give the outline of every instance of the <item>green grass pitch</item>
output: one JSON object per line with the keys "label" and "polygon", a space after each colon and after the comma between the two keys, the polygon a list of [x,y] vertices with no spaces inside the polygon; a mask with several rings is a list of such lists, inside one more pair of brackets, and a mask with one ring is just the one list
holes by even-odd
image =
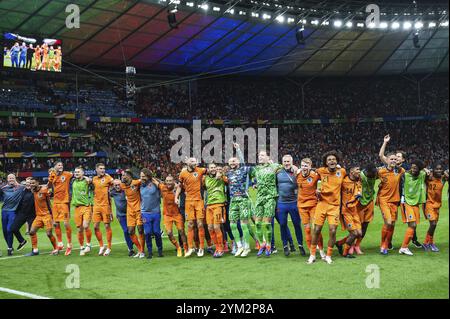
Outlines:
{"label": "green grass pitch", "polygon": [[[365,254],[352,260],[344,259],[334,252],[334,264],[328,265],[320,260],[312,265],[305,264],[307,257],[301,257],[297,252],[286,258],[281,252],[268,258],[256,258],[256,252],[245,259],[227,255],[220,259],[214,259],[210,256],[185,258],[177,258],[173,247],[166,237],[164,241],[165,257],[139,260],[127,257],[127,251],[118,222],[113,223],[113,253],[108,257],[98,257],[96,248],[88,255],[80,257],[76,249],[70,257],[47,255],[51,245],[42,230],[39,234],[41,255],[36,257],[18,257],[31,249],[29,244],[22,252],[15,253],[14,258],[4,256],[6,248],[4,241],[0,239],[0,248],[4,254],[0,259],[0,287],[52,298],[220,298],[387,298],[449,298],[449,257],[448,252],[449,230],[447,188],[446,184],[440,222],[437,229],[435,241],[442,252],[433,253],[411,248],[415,255],[411,257],[398,254],[398,248],[402,241],[406,227],[400,220],[397,225],[393,243],[396,248],[388,257],[378,253],[382,220],[380,212],[376,207],[375,217],[362,244]],[[66,281],[69,275],[66,271],[69,265],[78,265],[80,272],[80,287],[75,289],[66,287]],[[371,264],[379,268],[380,288],[368,288],[365,281],[369,275],[366,271]],[[423,240],[429,223],[422,218],[418,230],[419,239]],[[23,297],[0,291],[0,299]],[[276,224],[277,247],[281,248],[278,225]],[[342,238],[346,233],[340,230],[337,238]],[[77,243],[75,230],[72,239]],[[324,228],[324,239],[329,238]],[[93,235],[93,245],[98,243]]]}

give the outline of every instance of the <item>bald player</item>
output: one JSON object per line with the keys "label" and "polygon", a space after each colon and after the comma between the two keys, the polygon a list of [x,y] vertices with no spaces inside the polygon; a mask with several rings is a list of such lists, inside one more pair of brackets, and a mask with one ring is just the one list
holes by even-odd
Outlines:
{"label": "bald player", "polygon": [[328,221],[329,229],[329,238],[327,252],[324,260],[329,264],[333,262],[331,257],[336,240],[336,232],[339,222],[341,199],[341,189],[343,181],[346,175],[346,169],[337,166],[340,158],[336,151],[331,151],[324,154],[322,160],[323,166],[316,171],[320,178],[321,184],[319,195],[319,199],[314,216],[314,229],[311,246],[311,254],[307,263],[310,264],[314,263],[316,259],[316,248],[321,231],[326,220]]}
{"label": "bald player", "polygon": [[203,257],[204,255],[205,227],[204,229],[205,219],[205,213],[204,202],[201,195],[202,187],[202,180],[207,171],[206,168],[202,168],[198,167],[198,162],[196,158],[189,158],[186,163],[188,167],[180,172],[179,178],[180,184],[177,188],[175,196],[176,204],[180,205],[180,195],[183,188],[186,195],[185,206],[186,219],[188,223],[188,252],[184,254],[187,257],[191,256],[194,251],[194,226],[196,225],[198,229],[199,245],[199,249],[197,255],[199,257]]}
{"label": "bald player", "polygon": [[[112,240],[112,230],[110,224],[112,222],[113,218],[109,194],[109,190],[113,182],[113,178],[109,175],[105,173],[106,169],[104,163],[96,163],[96,175],[92,179],[92,184],[94,189],[93,208],[93,213],[94,231],[100,247],[98,255],[109,256],[111,252]],[[107,240],[107,247],[104,246],[100,224],[100,223],[104,222]]]}
{"label": "bald player", "polygon": [[72,229],[70,223],[70,191],[69,193],[71,179],[73,178],[73,174],[67,171],[64,171],[63,162],[57,162],[53,168],[49,172],[48,185],[53,188],[53,199],[52,212],[56,235],[58,243],[58,249],[62,250],[64,247],[62,240],[61,224],[63,221],[66,232],[67,240],[67,248],[65,252],[66,256],[71,254],[72,248]]}

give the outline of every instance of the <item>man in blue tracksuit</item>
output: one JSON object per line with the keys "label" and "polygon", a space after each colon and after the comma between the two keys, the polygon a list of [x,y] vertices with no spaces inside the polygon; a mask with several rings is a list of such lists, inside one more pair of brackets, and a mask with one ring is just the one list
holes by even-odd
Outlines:
{"label": "man in blue tracksuit", "polygon": [[20,48],[19,43],[16,42],[13,47],[11,47],[10,51],[11,61],[12,67],[19,67],[18,60],[19,62]]}
{"label": "man in blue tracksuit", "polygon": [[283,168],[277,174],[277,181],[278,195],[277,210],[280,226],[281,236],[285,255],[288,256],[290,252],[288,245],[288,214],[290,215],[295,231],[295,233],[299,247],[300,252],[304,257],[305,251],[303,247],[303,239],[301,227],[301,220],[297,206],[297,185],[296,172],[293,171],[293,160],[291,155],[285,155],[282,160],[283,164]]}
{"label": "man in blue tracksuit", "polygon": [[145,238],[148,251],[148,259],[152,258],[152,236],[154,236],[158,251],[158,256],[163,258],[162,249],[162,241],[160,225],[161,219],[161,213],[160,209],[161,201],[161,196],[160,191],[157,185],[157,181],[154,182],[151,171],[147,168],[141,169],[140,178],[142,183],[140,188],[141,200],[141,211],[144,229]]}
{"label": "man in blue tracksuit", "polygon": [[110,192],[110,195],[113,199],[115,204],[116,210],[116,217],[119,222],[124,234],[125,239],[128,249],[130,258],[135,255],[133,248],[133,243],[128,232],[128,229],[126,219],[126,210],[127,204],[125,192],[120,188],[121,181],[117,179],[113,181],[113,187]]}
{"label": "man in blue tracksuit", "polygon": [[2,228],[4,237],[7,244],[8,250],[8,256],[11,256],[13,252],[13,235],[15,235],[20,245],[24,245],[26,241],[20,233],[20,230],[13,233],[12,228],[14,221],[17,209],[21,201],[25,187],[26,186],[21,185],[18,183],[14,174],[9,174],[7,177],[7,183],[0,186],[0,200],[3,201],[2,212]]}
{"label": "man in blue tracksuit", "polygon": [[[25,42],[24,42],[20,48],[19,66],[19,67],[24,67],[26,66],[27,52],[28,48]],[[23,63],[23,66],[22,65]]]}

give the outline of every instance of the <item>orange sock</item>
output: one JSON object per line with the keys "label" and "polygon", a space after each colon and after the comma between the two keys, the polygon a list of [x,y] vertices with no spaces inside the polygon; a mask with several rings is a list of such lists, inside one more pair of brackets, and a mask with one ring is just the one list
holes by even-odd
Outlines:
{"label": "orange sock", "polygon": [[31,237],[32,247],[33,249],[37,249],[37,245],[38,241],[37,234],[32,235],[29,237]]}
{"label": "orange sock", "polygon": [[327,256],[330,256],[331,258],[333,251],[333,247],[328,247],[327,250]]}
{"label": "orange sock", "polygon": [[356,247],[360,247],[361,241],[362,243],[362,237],[358,237],[356,240],[355,245]]}
{"label": "orange sock", "polygon": [[69,227],[66,227],[66,234],[68,245],[71,245],[72,243],[72,230],[71,226],[67,226]]}
{"label": "orange sock", "polygon": [[324,246],[323,245],[323,239],[322,234],[319,234],[319,236],[318,245],[320,250],[323,250]]}
{"label": "orange sock", "polygon": [[78,234],[78,240],[81,248],[82,246],[83,248],[84,242],[84,235],[83,231],[79,231]]}
{"label": "orange sock", "polygon": [[186,252],[188,249],[188,245],[185,243],[183,243],[183,247]]}
{"label": "orange sock", "polygon": [[90,228],[88,228],[85,230],[86,236],[86,242],[88,245],[91,244],[92,234],[92,232]]}
{"label": "orange sock", "polygon": [[176,247],[177,250],[179,248],[179,244],[177,240],[172,236],[170,239],[171,243]]}
{"label": "orange sock", "polygon": [[386,231],[386,236],[384,246],[384,248],[388,249],[387,248],[389,247],[389,243],[391,243],[394,231],[394,229],[392,228],[388,228]]}
{"label": "orange sock", "polygon": [[349,245],[345,243],[344,245],[343,252],[343,256],[347,256],[350,249],[350,246]]}
{"label": "orange sock", "polygon": [[317,255],[316,254],[317,245],[311,245],[310,252],[311,255],[313,256]]}
{"label": "orange sock", "polygon": [[311,246],[311,239],[312,241],[311,231],[310,227],[305,227],[306,239],[306,241],[308,249],[312,249],[310,248]]}
{"label": "orange sock", "polygon": [[204,249],[205,234],[205,230],[204,227],[198,227],[199,246],[200,249]]}
{"label": "orange sock", "polygon": [[[210,230],[209,228],[208,230],[210,237],[216,248],[217,251],[218,249],[218,245],[219,247],[217,240],[216,234],[214,229]],[[210,244],[209,246],[211,246]]]}
{"label": "orange sock", "polygon": [[189,249],[193,249],[194,247],[194,229],[192,228],[188,228],[187,241],[188,239],[188,247]]}
{"label": "orange sock", "polygon": [[55,237],[52,235],[50,236],[49,237],[49,238],[53,246],[53,249],[56,249],[57,247],[57,245]]}
{"label": "orange sock", "polygon": [[408,227],[405,234],[404,240],[402,244],[402,248],[407,248],[410,242],[413,237],[414,233],[414,228]]}
{"label": "orange sock", "polygon": [[145,234],[139,234],[139,240],[141,248],[141,251],[139,252],[144,252],[145,248]]}
{"label": "orange sock", "polygon": [[132,241],[136,247],[136,248],[139,252],[143,251],[141,249],[141,246],[137,238],[136,234],[132,234],[131,236],[130,234],[130,237]]}
{"label": "orange sock", "polygon": [[113,248],[112,247],[112,230],[110,227],[106,229],[106,234],[108,246],[109,249]]}
{"label": "orange sock", "polygon": [[55,228],[55,232],[58,242],[61,243],[62,241],[62,233],[60,225],[57,225]]}
{"label": "orange sock", "polygon": [[387,228],[386,224],[383,224],[381,235],[381,248],[388,248],[384,246],[386,240],[387,232]]}
{"label": "orange sock", "polygon": [[102,231],[101,233],[100,229],[94,229],[95,235],[99,243],[99,246],[101,247],[105,246],[104,245],[102,237]]}
{"label": "orange sock", "polygon": [[219,230],[215,230],[216,240],[217,238],[218,248],[216,245],[216,249],[220,250],[218,251],[223,251],[224,247],[223,235],[220,229]]}

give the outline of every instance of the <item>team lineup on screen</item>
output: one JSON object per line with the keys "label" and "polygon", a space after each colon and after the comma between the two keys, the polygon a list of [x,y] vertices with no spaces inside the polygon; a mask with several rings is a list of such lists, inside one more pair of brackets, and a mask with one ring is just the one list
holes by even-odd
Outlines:
{"label": "team lineup on screen", "polygon": [[[334,246],[343,257],[350,258],[363,254],[361,244],[374,214],[375,204],[380,208],[384,222],[381,234],[380,253],[387,256],[392,246],[392,239],[399,210],[407,229],[398,253],[413,256],[408,247],[410,243],[432,252],[440,251],[433,240],[439,217],[443,187],[449,175],[441,163],[431,163],[428,169],[420,159],[411,159],[406,164],[406,155],[401,151],[384,154],[390,139],[389,134],[384,139],[379,155],[384,167],[377,167],[372,163],[344,168],[339,165],[340,155],[335,151],[324,153],[321,168],[313,168],[311,159],[303,158],[299,167],[293,165],[293,156],[283,155],[282,164],[273,163],[265,150],[259,153],[257,166],[246,165],[239,144],[234,144],[238,156],[229,159],[228,165],[222,167],[212,162],[202,169],[195,158],[188,158],[177,179],[169,174],[162,182],[147,167],[140,170],[140,179],[135,179],[131,170],[122,170],[120,181],[105,173],[105,164],[96,164],[96,177],[85,177],[83,167],[77,167],[73,173],[64,170],[62,162],[58,162],[49,172],[48,184],[41,184],[35,177],[28,177],[21,185],[13,174],[8,175],[7,182],[1,187],[0,196],[3,201],[2,222],[9,255],[13,255],[13,237],[19,240],[19,248],[27,243],[20,233],[21,228],[27,221],[33,249],[27,256],[39,256],[37,230],[44,228],[53,246],[52,255],[57,255],[65,248],[65,256],[72,254],[71,205],[73,209],[81,257],[91,251],[92,233],[90,223],[94,223],[94,233],[99,243],[99,255],[108,256],[112,250],[112,235],[111,223],[114,219],[111,204],[114,199],[116,214],[126,240],[130,257],[145,258],[145,246],[148,250],[147,259],[153,256],[153,238],[155,239],[158,256],[163,256],[161,217],[169,239],[176,249],[177,257],[204,256],[205,250],[218,259],[231,249],[235,257],[246,257],[251,253],[253,242],[257,257],[269,257],[274,251],[274,218],[278,221],[285,255],[295,250],[288,224],[288,214],[291,218],[301,255],[307,255],[303,245],[302,224],[306,237],[306,245],[310,254],[307,264],[315,263],[317,249],[322,260],[331,265]],[[420,209],[430,224],[423,243],[418,242],[416,228],[420,221]],[[19,207],[34,207],[35,215],[30,219],[15,213]],[[329,242],[324,246],[321,232],[326,220],[329,227]],[[344,239],[336,240],[336,232],[339,225],[349,233]],[[254,202],[249,193],[250,187],[256,190],[256,198]],[[103,222],[106,233],[106,245],[100,227]],[[63,243],[62,224],[66,232],[66,248]],[[374,188],[378,179],[379,183],[378,193]],[[174,235],[174,225],[178,233],[178,239]],[[227,237],[232,240],[229,247]]]}
{"label": "team lineup on screen", "polygon": [[34,71],[46,71],[61,72],[62,62],[62,49],[60,44],[61,40],[44,39],[38,43],[38,39],[22,37],[18,35],[8,33],[3,36],[7,40],[4,44],[3,55],[3,67],[9,67],[27,69]]}

